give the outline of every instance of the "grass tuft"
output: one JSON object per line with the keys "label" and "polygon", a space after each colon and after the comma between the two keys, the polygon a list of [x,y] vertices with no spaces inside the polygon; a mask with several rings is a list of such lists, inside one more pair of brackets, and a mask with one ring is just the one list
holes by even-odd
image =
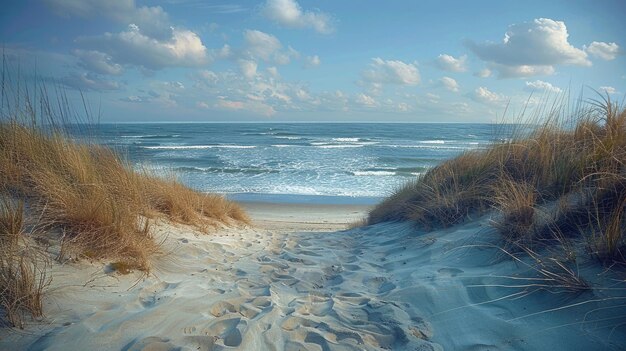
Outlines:
{"label": "grass tuft", "polygon": [[[56,102],[50,95],[45,84],[35,85],[33,90],[5,85],[13,81],[3,71],[0,119],[0,303],[10,324],[22,327],[22,316],[26,311],[36,318],[42,315],[42,294],[49,281],[46,275],[46,257],[34,243],[49,243],[60,238],[58,259],[75,258],[102,259],[115,261],[116,270],[122,273],[133,270],[150,271],[150,255],[158,249],[150,232],[152,219],[159,217],[205,229],[209,226],[228,225],[248,222],[248,218],[242,208],[218,195],[204,194],[190,189],[173,179],[161,179],[145,171],[136,171],[131,164],[113,150],[88,139],[76,140],[67,132],[66,125],[78,121],[81,128],[90,128],[72,110],[64,93],[57,90]],[[37,236],[25,232],[25,223],[30,220],[37,225]]]}
{"label": "grass tuft", "polygon": [[586,242],[594,256],[607,264],[619,263],[626,264],[625,248],[626,214],[626,110],[607,100],[593,101],[588,106],[580,108],[573,116],[565,116],[557,110],[549,112],[544,122],[529,133],[517,133],[512,139],[494,144],[484,150],[467,152],[431,169],[415,181],[411,182],[380,204],[370,212],[368,220],[370,224],[388,221],[412,221],[426,228],[450,226],[461,222],[471,216],[484,214],[493,209],[499,214],[491,221],[506,243],[530,249],[537,245],[567,245],[565,238]]}

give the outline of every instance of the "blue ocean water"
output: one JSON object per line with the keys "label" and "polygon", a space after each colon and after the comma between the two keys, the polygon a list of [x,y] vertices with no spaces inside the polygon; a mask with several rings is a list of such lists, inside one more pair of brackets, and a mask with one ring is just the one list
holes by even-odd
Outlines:
{"label": "blue ocean water", "polygon": [[311,196],[377,199],[388,195],[404,183],[444,160],[467,150],[485,147],[501,136],[491,124],[404,124],[280,123],[248,123],[160,124],[103,124],[91,131],[104,143],[118,149],[138,165],[147,166],[161,172],[175,172],[184,183],[202,191],[224,193],[239,199],[268,199],[280,197],[297,201]]}

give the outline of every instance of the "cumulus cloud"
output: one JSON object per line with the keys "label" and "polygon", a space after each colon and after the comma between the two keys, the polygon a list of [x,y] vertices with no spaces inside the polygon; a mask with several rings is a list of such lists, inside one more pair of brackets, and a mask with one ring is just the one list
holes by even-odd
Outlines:
{"label": "cumulus cloud", "polygon": [[271,66],[273,67],[267,67],[266,70],[270,75],[271,77],[276,79],[280,77],[280,75],[278,71],[277,67]]}
{"label": "cumulus cloud", "polygon": [[202,101],[198,101],[197,103],[196,101],[196,107],[202,109],[209,109],[210,107],[207,103]]}
{"label": "cumulus cloud", "polygon": [[280,42],[275,36],[256,30],[246,30],[244,33],[244,39],[247,49],[252,56],[268,61],[272,58],[272,55],[282,48],[282,44]]}
{"label": "cumulus cloud", "polygon": [[296,0],[268,0],[262,7],[261,13],[269,19],[287,27],[296,28],[311,28],[320,33],[327,34],[332,33],[334,29],[331,16],[325,13],[317,11],[304,11]]}
{"label": "cumulus cloud", "polygon": [[247,58],[258,59],[268,62],[273,62],[277,64],[284,65],[289,64],[292,58],[298,58],[299,54],[296,50],[289,46],[286,50],[281,49],[283,46],[279,40],[273,35],[256,30],[245,30],[244,35],[245,51]]}
{"label": "cumulus cloud", "polygon": [[360,105],[362,106],[369,107],[374,107],[378,106],[378,104],[376,100],[372,97],[368,95],[361,93],[355,97],[355,102]]}
{"label": "cumulus cloud", "polygon": [[554,66],[539,66],[527,65],[511,66],[495,64],[491,64],[492,68],[498,71],[499,78],[519,78],[536,76],[541,75],[550,75],[554,74],[555,70]]}
{"label": "cumulus cloud", "polygon": [[101,74],[116,75],[120,75],[123,70],[121,65],[114,63],[110,55],[94,50],[74,50],[73,53],[79,60],[79,65],[87,70]]}
{"label": "cumulus cloud", "polygon": [[539,80],[534,80],[536,81],[527,81],[525,84],[525,90],[530,92],[537,91],[542,91],[555,93],[559,93],[563,90],[557,87],[552,85],[551,83]]}
{"label": "cumulus cloud", "polygon": [[586,52],[571,45],[568,41],[568,32],[564,22],[545,18],[540,18],[529,22],[510,25],[501,43],[488,42],[480,44],[468,41],[468,46],[479,58],[492,64],[492,67],[499,71],[500,76],[504,78],[536,75],[553,74],[555,64],[587,66],[591,65]]}
{"label": "cumulus cloud", "polygon": [[240,59],[238,62],[239,69],[242,74],[246,79],[251,80],[255,78],[257,74],[257,68],[258,66],[256,62],[252,60],[248,60]]}
{"label": "cumulus cloud", "polygon": [[501,105],[506,102],[507,98],[500,94],[491,91],[484,87],[477,87],[473,92],[468,95],[471,99],[477,102],[489,105]]}
{"label": "cumulus cloud", "polygon": [[482,78],[487,78],[491,76],[492,75],[492,71],[490,69],[486,68],[483,69],[475,73],[474,76]]}
{"label": "cumulus cloud", "polygon": [[617,91],[614,87],[608,86],[600,86],[599,89],[600,90],[608,94],[616,94],[617,92]]}
{"label": "cumulus cloud", "polygon": [[215,107],[217,108],[227,110],[246,110],[258,114],[264,115],[269,117],[276,114],[276,110],[271,106],[265,103],[258,101],[235,101],[224,98],[217,100]]}
{"label": "cumulus cloud", "polygon": [[448,77],[444,77],[439,80],[440,84],[445,88],[450,91],[454,92],[458,92],[460,87],[459,86],[458,82],[452,78]]}
{"label": "cumulus cloud", "polygon": [[440,69],[452,72],[465,72],[467,69],[466,63],[467,55],[460,56],[458,59],[450,55],[444,54],[440,54],[436,60],[436,64]]}
{"label": "cumulus cloud", "polygon": [[76,41],[85,47],[92,48],[105,53],[114,61],[118,63],[135,65],[151,69],[158,69],[170,66],[196,66],[206,64],[209,60],[208,51],[196,33],[188,30],[173,28],[172,37],[166,40],[160,40],[144,35],[137,25],[131,24],[126,31],[118,33],[106,33],[102,36],[82,37]]}
{"label": "cumulus cloud", "polygon": [[610,60],[614,60],[620,52],[620,48],[617,44],[613,42],[609,43],[593,41],[589,46],[584,46],[584,50],[588,53],[594,56],[608,61]]}
{"label": "cumulus cloud", "polygon": [[318,55],[313,55],[315,56],[310,56],[306,57],[305,63],[305,67],[308,68],[314,68],[320,66],[321,62],[321,61]]}
{"label": "cumulus cloud", "polygon": [[366,81],[373,83],[383,84],[384,83],[406,85],[417,85],[420,81],[420,74],[416,65],[396,60],[384,60],[380,58],[373,58],[369,68],[363,72],[363,76]]}
{"label": "cumulus cloud", "polygon": [[83,91],[108,91],[117,90],[121,88],[120,84],[115,81],[103,79],[97,75],[89,73],[72,73],[60,79],[61,83],[71,88]]}
{"label": "cumulus cloud", "polygon": [[159,6],[150,7],[146,6],[137,7],[134,0],[118,0],[112,1],[90,0],[45,0],[55,13],[63,17],[79,17],[83,18],[102,17],[126,24],[136,24],[141,30],[144,35],[161,40],[171,37],[172,31],[171,25],[168,14]]}

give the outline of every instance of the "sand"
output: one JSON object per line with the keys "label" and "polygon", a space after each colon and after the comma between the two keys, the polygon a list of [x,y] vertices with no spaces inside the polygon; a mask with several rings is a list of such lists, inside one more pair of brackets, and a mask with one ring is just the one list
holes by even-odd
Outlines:
{"label": "sand", "polygon": [[[155,236],[163,241],[162,254],[154,258],[152,273],[146,277],[137,272],[127,275],[110,272],[104,263],[77,262],[53,266],[53,283],[45,301],[45,320],[30,322],[24,331],[0,330],[1,350],[416,350],[618,350],[625,346],[624,303],[613,290],[584,292],[576,294],[518,287],[537,282],[519,279],[532,275],[491,246],[497,236],[487,227],[487,217],[453,228],[427,233],[417,230],[408,224],[384,224],[341,231],[364,215],[367,207],[314,205],[267,205],[246,203],[256,225],[246,228],[226,228],[208,235],[195,232],[190,227],[161,223]],[[606,280],[594,264],[580,270],[586,275]]]}

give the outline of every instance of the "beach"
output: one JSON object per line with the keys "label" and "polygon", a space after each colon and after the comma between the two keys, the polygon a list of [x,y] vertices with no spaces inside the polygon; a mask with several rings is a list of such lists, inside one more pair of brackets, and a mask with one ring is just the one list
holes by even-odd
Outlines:
{"label": "beach", "polygon": [[373,350],[426,351],[626,351],[626,72],[624,2],[531,2],[359,1],[358,10],[347,1],[254,0],[231,2],[188,0],[45,0],[5,2],[0,13],[1,70],[0,77],[0,351],[188,351],[207,350],[314,351]]}
{"label": "beach", "polygon": [[[28,322],[24,330],[3,329],[0,333],[0,350],[27,350],[325,350],[586,350],[619,349],[624,331],[610,323],[621,311],[608,309],[613,301],[591,293],[563,295],[519,286],[532,285],[533,281],[520,281],[524,275],[518,263],[501,257],[494,245],[498,237],[488,226],[488,218],[482,218],[448,229],[424,232],[407,223],[391,223],[348,229],[350,224],[366,214],[368,206],[244,203],[252,219],[251,225],[219,228],[209,233],[201,233],[191,227],[162,221],[154,230],[155,241],[161,243],[150,273],[135,272],[125,275],[112,271],[106,263],[97,261],[54,263],[49,273],[54,277],[44,303],[44,319],[39,322]],[[581,270],[586,276],[598,273],[590,266]]]}

